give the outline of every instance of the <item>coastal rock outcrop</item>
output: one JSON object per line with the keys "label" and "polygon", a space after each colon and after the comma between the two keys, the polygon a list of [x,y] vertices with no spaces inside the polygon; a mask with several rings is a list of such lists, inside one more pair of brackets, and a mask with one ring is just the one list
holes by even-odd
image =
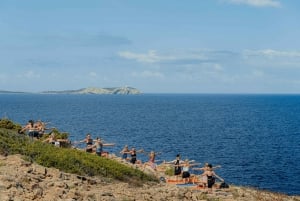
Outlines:
{"label": "coastal rock outcrop", "polygon": [[175,185],[171,185],[164,183],[150,183],[140,184],[120,182],[103,177],[86,177],[62,172],[54,168],[46,168],[37,164],[29,162],[23,160],[21,155],[11,155],[7,156],[0,156],[0,201],[25,201],[29,200],[48,201],[55,201],[59,200],[64,201],[122,201],[126,200],[131,201],[154,201],[158,200],[171,201],[181,201],[214,200],[231,201],[235,200],[246,201],[255,201],[260,200],[269,201],[273,200],[292,201],[300,201],[300,196],[289,196],[257,190],[249,188],[239,187],[231,187],[228,189],[217,190],[212,194],[206,194],[205,192],[188,188],[178,187]]}

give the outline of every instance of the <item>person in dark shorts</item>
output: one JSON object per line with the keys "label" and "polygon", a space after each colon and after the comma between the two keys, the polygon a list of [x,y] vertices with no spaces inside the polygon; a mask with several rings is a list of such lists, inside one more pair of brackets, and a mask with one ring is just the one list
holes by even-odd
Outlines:
{"label": "person in dark shorts", "polygon": [[176,157],[174,165],[175,165],[174,170],[174,175],[180,175],[182,171],[182,168],[180,164],[181,163],[180,158],[180,154],[177,154]]}
{"label": "person in dark shorts", "polygon": [[168,164],[174,164],[174,175],[176,176],[181,175],[182,171],[182,165],[184,161],[183,162],[180,158],[180,154],[177,154],[176,157],[176,159],[172,161],[166,162],[163,163]]}
{"label": "person in dark shorts", "polygon": [[89,153],[92,153],[93,151],[93,142],[94,142],[92,138],[91,139],[91,135],[89,132],[86,136],[86,138],[78,142],[82,143],[82,142],[86,143],[86,146],[85,151]]}
{"label": "person in dark shorts", "polygon": [[137,153],[139,153],[143,152],[143,149],[137,151],[134,147],[130,150],[130,157],[131,155],[130,162],[130,163],[135,164],[141,164],[141,161],[139,160],[137,160]]}
{"label": "person in dark shorts", "polygon": [[130,155],[130,151],[127,144],[126,146],[125,144],[124,148],[120,151],[120,154],[122,154],[122,160],[123,158],[126,162],[127,161],[128,155],[129,153]]}
{"label": "person in dark shorts", "polygon": [[213,170],[213,168],[211,164],[208,164],[208,165],[205,171],[202,175],[203,176],[207,176],[207,181],[208,193],[211,193],[212,192],[212,188],[215,182],[215,178],[219,179],[220,181],[224,182],[224,180],[216,174]]}

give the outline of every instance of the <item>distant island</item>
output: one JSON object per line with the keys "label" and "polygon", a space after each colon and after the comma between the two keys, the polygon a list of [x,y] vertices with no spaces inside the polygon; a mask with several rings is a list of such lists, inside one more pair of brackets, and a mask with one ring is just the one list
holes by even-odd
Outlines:
{"label": "distant island", "polygon": [[24,92],[10,91],[2,90],[0,90],[0,94],[11,94],[22,93],[26,93]]}
{"label": "distant island", "polygon": [[[140,93],[142,92],[135,88],[129,87],[125,86],[127,87],[121,87],[103,88],[91,87],[74,90],[70,90],[54,91],[47,91],[39,92],[39,94],[117,94],[123,95],[136,94],[142,94]],[[28,93],[26,92],[18,92],[10,91],[0,90],[0,93],[23,93]]]}

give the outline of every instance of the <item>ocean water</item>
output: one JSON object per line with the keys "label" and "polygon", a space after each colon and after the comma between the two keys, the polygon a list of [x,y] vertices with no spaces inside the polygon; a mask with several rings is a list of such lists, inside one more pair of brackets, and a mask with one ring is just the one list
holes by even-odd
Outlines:
{"label": "ocean water", "polygon": [[[106,150],[117,154],[125,144],[138,149],[142,148],[147,151],[152,150],[163,153],[158,156],[157,160],[173,160],[178,153],[182,154],[182,159],[190,159],[202,164],[206,162],[223,166],[215,172],[229,183],[260,188],[292,195],[300,195],[300,95],[212,95],[180,94],[149,94],[125,96],[121,95],[52,95],[30,94],[0,94],[0,117],[6,117],[23,125],[30,119],[48,121],[48,126],[57,128],[61,131],[69,132],[71,141],[76,141],[84,139],[86,133],[91,133],[94,138],[99,136],[107,142],[113,142],[117,145],[113,147],[105,147]],[[138,158],[144,161],[148,159],[145,155],[139,153]],[[191,171],[195,174],[202,173],[197,171]]]}

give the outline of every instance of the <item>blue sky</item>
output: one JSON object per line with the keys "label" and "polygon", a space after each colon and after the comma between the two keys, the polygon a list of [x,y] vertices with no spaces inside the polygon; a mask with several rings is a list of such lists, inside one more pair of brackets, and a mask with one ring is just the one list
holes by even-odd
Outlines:
{"label": "blue sky", "polygon": [[160,0],[143,1],[139,0],[53,0],[49,1],[33,0],[0,0],[0,90],[26,91],[35,92],[50,90],[78,89],[86,87],[110,87],[129,86],[137,88],[146,93],[300,93],[300,1],[296,0],[190,0],[186,1]]}

